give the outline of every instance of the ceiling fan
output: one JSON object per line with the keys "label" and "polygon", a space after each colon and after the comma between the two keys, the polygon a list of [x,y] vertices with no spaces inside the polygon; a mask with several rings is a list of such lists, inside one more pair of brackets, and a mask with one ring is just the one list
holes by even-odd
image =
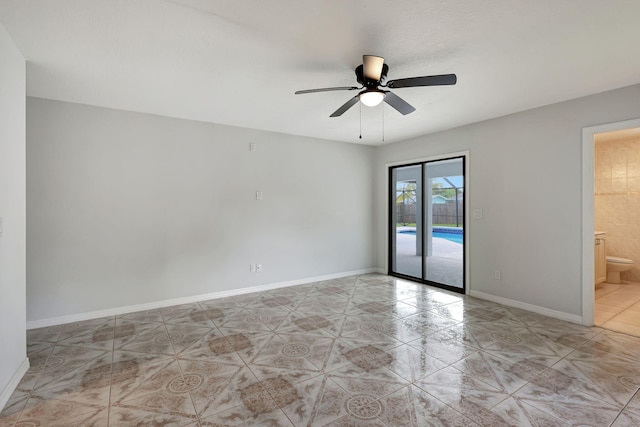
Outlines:
{"label": "ceiling fan", "polygon": [[355,68],[356,80],[363,86],[359,87],[354,86],[322,88],[296,91],[295,94],[304,94],[320,92],[347,90],[361,90],[357,95],[350,99],[333,113],[329,117],[339,117],[359,101],[368,106],[375,106],[384,101],[403,115],[411,114],[416,109],[391,91],[380,89],[385,88],[396,89],[410,87],[447,85],[455,85],[457,81],[456,74],[448,74],[405,78],[386,81],[389,68],[382,57],[371,55],[363,55],[363,63]]}

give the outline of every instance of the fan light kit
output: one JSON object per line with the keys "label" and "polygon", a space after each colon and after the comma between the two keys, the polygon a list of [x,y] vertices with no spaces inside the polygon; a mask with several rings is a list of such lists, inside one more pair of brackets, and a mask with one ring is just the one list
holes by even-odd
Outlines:
{"label": "fan light kit", "polygon": [[363,86],[335,87],[295,91],[295,94],[304,94],[320,92],[348,90],[361,90],[358,94],[350,99],[333,113],[329,117],[339,117],[359,101],[364,105],[372,107],[379,105],[383,100],[403,115],[411,114],[415,108],[389,90],[383,90],[379,87],[393,89],[410,87],[449,85],[456,85],[457,79],[455,74],[436,75],[407,78],[386,81],[387,74],[389,69],[388,65],[384,63],[384,58],[372,55],[363,55],[363,64],[355,68],[356,80]]}
{"label": "fan light kit", "polygon": [[383,100],[385,96],[384,92],[380,91],[365,91],[359,94],[359,99],[363,104],[367,106],[372,107],[379,105]]}

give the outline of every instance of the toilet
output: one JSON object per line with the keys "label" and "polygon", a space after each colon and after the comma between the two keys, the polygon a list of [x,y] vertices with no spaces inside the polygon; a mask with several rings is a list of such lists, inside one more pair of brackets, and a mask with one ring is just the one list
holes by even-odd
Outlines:
{"label": "toilet", "polygon": [[606,282],[609,283],[617,284],[621,283],[620,274],[622,272],[630,270],[634,264],[633,260],[618,257],[610,256],[606,256],[606,276],[607,274]]}

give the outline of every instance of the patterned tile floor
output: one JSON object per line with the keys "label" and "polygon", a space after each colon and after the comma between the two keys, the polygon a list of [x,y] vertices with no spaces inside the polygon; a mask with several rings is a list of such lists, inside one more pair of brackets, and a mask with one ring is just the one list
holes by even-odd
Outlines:
{"label": "patterned tile floor", "polygon": [[366,275],[28,331],[28,354],[32,365],[0,416],[0,426],[384,426],[627,426],[640,426],[640,338],[595,328],[588,328],[512,308],[380,275]]}

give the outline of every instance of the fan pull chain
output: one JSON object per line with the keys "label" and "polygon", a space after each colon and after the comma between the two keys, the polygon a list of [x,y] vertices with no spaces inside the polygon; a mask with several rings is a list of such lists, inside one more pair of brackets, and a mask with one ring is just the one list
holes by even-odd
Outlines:
{"label": "fan pull chain", "polygon": [[385,119],[384,108],[384,103],[382,103],[382,141],[384,144],[385,138],[385,124],[384,117]]}
{"label": "fan pull chain", "polygon": [[360,118],[360,132],[359,139],[362,139],[362,103],[360,102],[359,101]]}

